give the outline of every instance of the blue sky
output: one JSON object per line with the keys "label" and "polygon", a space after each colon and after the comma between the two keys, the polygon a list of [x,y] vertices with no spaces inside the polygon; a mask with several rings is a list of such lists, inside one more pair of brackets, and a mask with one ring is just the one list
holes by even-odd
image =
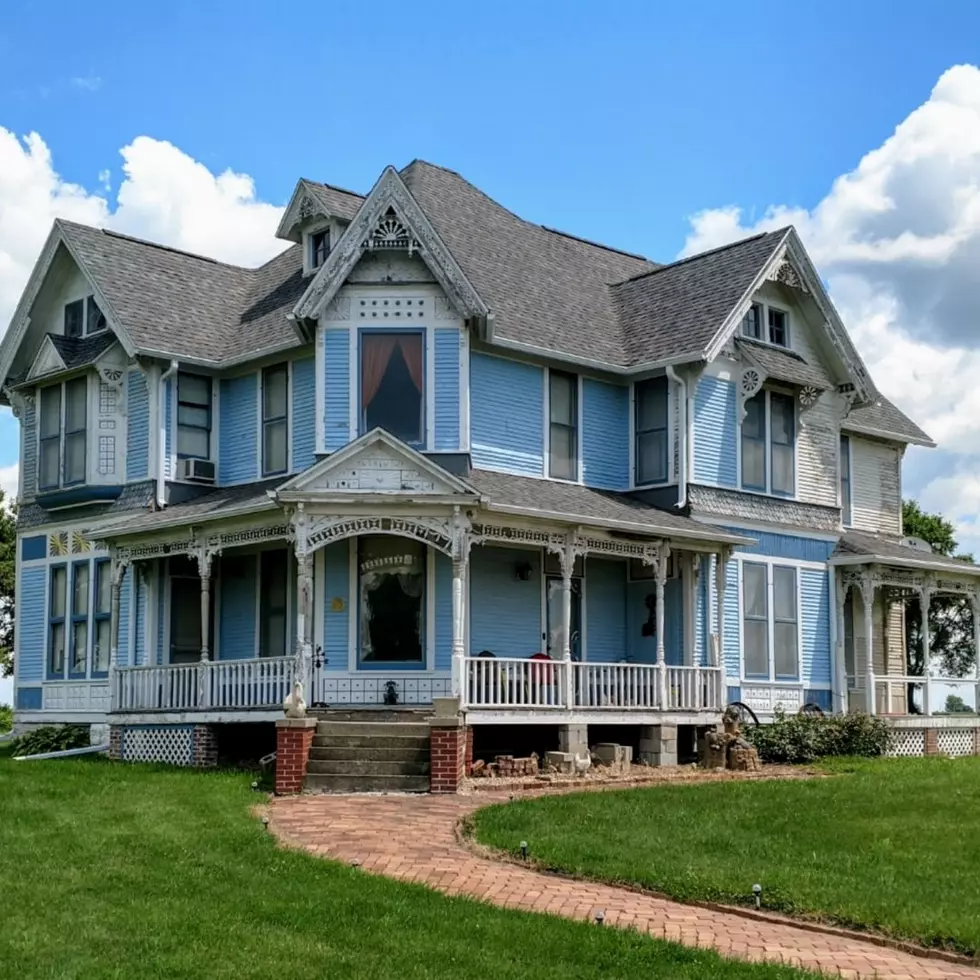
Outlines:
{"label": "blue sky", "polygon": [[[980,230],[954,216],[980,181],[980,71],[948,69],[976,60],[980,5],[952,0],[924,7],[910,2],[705,2],[685,5],[642,2],[326,3],[305,8],[246,0],[147,4],[105,0],[95,9],[72,2],[5,0],[0,32],[0,332],[4,328],[53,215],[82,216],[225,257],[241,257],[242,240],[274,226],[272,205],[282,206],[300,175],[366,191],[387,162],[402,165],[417,155],[452,168],[526,218],[665,260],[790,218],[798,224],[883,391],[916,417],[942,445],[931,457],[914,450],[906,463],[906,490],[955,517],[966,544],[980,547],[974,502],[980,494],[980,403],[973,387],[975,273]],[[6,411],[0,414],[0,477],[17,460],[16,425]],[[253,179],[239,201],[211,179],[227,170]],[[895,243],[909,230],[933,248],[896,257]],[[889,190],[891,227],[883,229],[876,194]],[[210,236],[199,228],[212,212],[228,227]],[[928,282],[911,295],[909,262]],[[944,300],[957,310],[954,324],[938,316]],[[858,244],[878,250],[856,258]]]}

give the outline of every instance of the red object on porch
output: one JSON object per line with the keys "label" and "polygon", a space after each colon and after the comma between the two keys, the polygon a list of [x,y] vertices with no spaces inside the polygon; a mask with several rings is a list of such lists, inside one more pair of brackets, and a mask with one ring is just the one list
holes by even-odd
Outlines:
{"label": "red object on porch", "polygon": [[277,740],[275,778],[275,790],[277,795],[288,795],[301,793],[305,779],[310,751],[316,730],[316,718],[285,719],[277,720]]}
{"label": "red object on porch", "polygon": [[[534,681],[539,684],[546,685],[550,685],[554,684],[554,669],[551,667],[538,667],[533,669],[532,674]],[[545,661],[553,663],[553,659],[549,654],[539,652],[528,657],[532,661]]]}

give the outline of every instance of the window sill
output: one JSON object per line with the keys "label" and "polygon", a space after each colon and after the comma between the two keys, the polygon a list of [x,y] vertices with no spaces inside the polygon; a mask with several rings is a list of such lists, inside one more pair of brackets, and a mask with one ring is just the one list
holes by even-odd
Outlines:
{"label": "window sill", "polygon": [[118,484],[104,485],[87,485],[83,484],[42,491],[36,496],[35,501],[42,509],[51,510],[68,507],[112,502],[120,497],[124,486]]}

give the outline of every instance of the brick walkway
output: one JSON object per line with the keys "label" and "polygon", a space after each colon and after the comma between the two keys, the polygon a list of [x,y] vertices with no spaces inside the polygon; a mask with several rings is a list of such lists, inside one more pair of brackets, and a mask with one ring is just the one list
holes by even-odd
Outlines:
{"label": "brick walkway", "polygon": [[450,796],[304,796],[276,799],[270,809],[270,827],[284,840],[320,856],[358,864],[364,871],[400,880],[421,883],[450,895],[464,895],[512,908],[592,921],[596,908],[605,910],[605,924],[628,927],[691,945],[710,946],[726,956],[750,960],[766,960],[806,967],[836,976],[901,980],[943,980],[947,978],[980,978],[980,969],[913,955],[842,936],[814,932],[788,925],[762,922],[736,915],[720,913],[608,886],[564,879],[475,855],[456,841],[455,826],[461,817],[495,800],[486,793],[478,798]]}

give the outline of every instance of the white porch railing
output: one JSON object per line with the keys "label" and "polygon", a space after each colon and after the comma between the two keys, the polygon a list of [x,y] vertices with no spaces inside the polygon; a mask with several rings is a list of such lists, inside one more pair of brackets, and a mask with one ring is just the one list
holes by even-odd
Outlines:
{"label": "white porch railing", "polygon": [[[654,664],[614,663],[574,663],[496,658],[467,658],[465,662],[463,699],[464,707],[492,709],[524,708],[543,709],[595,709],[613,711],[720,711],[723,700],[721,686],[724,681],[721,667],[668,666],[664,674],[666,701],[661,693],[661,668]],[[569,668],[571,672],[571,687],[567,687]]]}
{"label": "white porch railing", "polygon": [[154,711],[172,711],[270,708],[280,706],[291,689],[295,663],[294,657],[264,658],[233,661],[210,661],[176,665],[125,667],[116,669],[112,693],[112,710],[119,712]]}

